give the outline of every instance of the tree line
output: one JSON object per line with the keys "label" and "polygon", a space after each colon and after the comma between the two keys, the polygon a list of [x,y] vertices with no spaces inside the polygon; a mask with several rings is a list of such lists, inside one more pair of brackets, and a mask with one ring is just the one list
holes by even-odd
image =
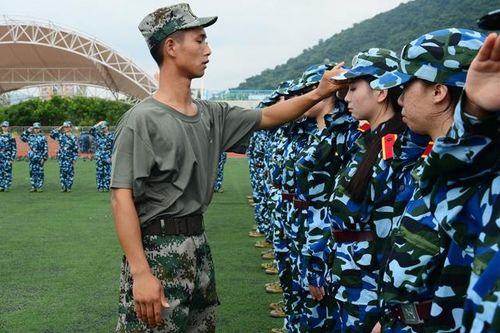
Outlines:
{"label": "tree line", "polygon": [[373,47],[389,48],[399,53],[403,46],[415,38],[427,32],[450,27],[467,28],[482,32],[477,26],[477,20],[488,12],[499,8],[490,0],[416,0],[400,5],[392,10],[377,15],[340,32],[325,40],[321,40],[314,46],[306,49],[298,56],[290,59],[284,64],[279,65],[272,69],[267,69],[259,74],[246,79],[235,89],[275,89],[282,80],[299,78],[308,65],[317,64],[333,61],[345,61],[346,65],[350,65],[352,57],[360,51]]}
{"label": "tree line", "polygon": [[48,100],[37,98],[32,99],[8,106],[0,108],[0,120],[6,120],[10,122],[11,126],[28,126],[35,122],[41,122],[45,126],[60,126],[66,119],[79,126],[91,126],[102,120],[106,120],[112,125],[116,125],[119,119],[132,105],[124,102],[108,100],[100,98],[77,96],[73,97],[55,96]]}

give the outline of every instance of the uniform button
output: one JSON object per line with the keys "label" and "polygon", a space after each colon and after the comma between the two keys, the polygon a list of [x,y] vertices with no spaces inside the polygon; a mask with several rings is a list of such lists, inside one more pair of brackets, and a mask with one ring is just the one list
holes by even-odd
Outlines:
{"label": "uniform button", "polygon": [[400,185],[398,189],[399,192],[401,192],[405,189],[405,185]]}

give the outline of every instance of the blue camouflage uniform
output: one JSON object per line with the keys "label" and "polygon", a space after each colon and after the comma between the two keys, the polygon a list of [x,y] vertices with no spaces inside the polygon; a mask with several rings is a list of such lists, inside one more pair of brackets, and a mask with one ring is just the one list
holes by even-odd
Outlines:
{"label": "blue camouflage uniform", "polygon": [[[78,145],[76,136],[70,132],[66,133],[61,133],[59,128],[51,130],[50,137],[55,140],[58,141],[59,145],[57,156],[60,168],[60,183],[62,191],[71,191],[72,186],[74,181],[74,163],[78,157]],[[62,127],[71,127],[70,123],[65,122]]]}
{"label": "blue camouflage uniform", "polygon": [[[453,129],[447,136],[438,138],[428,157],[413,171],[415,191],[393,233],[385,271],[381,297],[385,303],[389,319],[383,326],[383,330],[398,332],[446,332],[469,331],[463,326],[464,302],[474,276],[474,262],[478,262],[479,271],[489,264],[480,254],[489,246],[481,247],[481,226],[493,227],[495,218],[491,208],[496,204],[493,165],[498,164],[498,148],[479,158],[480,152],[486,152],[496,145],[492,145],[483,137],[471,137],[456,139]],[[484,40],[483,36],[475,31],[453,28],[431,32],[416,39],[403,48],[401,72],[396,71],[370,84],[382,88],[388,88],[406,83],[413,77],[450,86],[462,87],[465,82],[467,68]],[[490,260],[498,245],[498,235],[495,245],[487,251]],[[472,171],[470,165],[475,165],[479,173]],[[460,123],[455,112],[455,127]],[[484,239],[493,240],[484,231]],[[487,167],[479,167],[485,162]]]}
{"label": "blue camouflage uniform", "polygon": [[[21,135],[21,140],[27,143],[29,147],[28,157],[29,163],[29,169],[32,191],[41,191],[44,184],[44,169],[43,167],[45,162],[48,158],[48,145],[46,136],[41,132],[37,134],[31,131],[25,130]],[[41,128],[41,125],[38,123],[34,123],[32,128]]]}
{"label": "blue camouflage uniform", "polygon": [[[348,185],[366,154],[370,142],[379,137],[379,133],[385,130],[386,123],[382,123],[376,129],[368,130],[363,125],[359,128],[363,133],[353,144],[350,155],[351,159],[338,173],[335,179],[335,186],[331,199],[330,209],[333,239],[331,244],[334,255],[328,279],[327,291],[333,294],[338,304],[338,319],[341,332],[370,332],[381,315],[377,294],[380,269],[380,249],[386,241],[391,225],[391,219],[394,212],[392,205],[393,198],[388,183],[392,158],[386,158],[383,151],[379,152],[372,168],[372,172],[366,188],[366,194],[361,201],[355,200],[347,190]],[[377,78],[389,71],[397,69],[399,60],[395,52],[385,49],[374,48],[358,53],[353,60],[353,67],[343,74],[335,76],[335,80],[355,79],[369,75]],[[382,137],[382,149],[386,139],[392,142],[399,133],[389,133]]]}
{"label": "blue camouflage uniform", "polygon": [[[16,141],[8,131],[3,133],[3,130],[0,134],[0,191],[8,191],[12,183],[12,163],[16,157],[17,150]],[[2,124],[2,129],[5,128],[8,130],[9,124],[6,120]]]}
{"label": "blue camouflage uniform", "polygon": [[[429,207],[442,229],[451,237],[458,247],[456,257],[470,257],[470,279],[462,285],[467,291],[461,290],[465,295],[464,314],[461,328],[462,332],[500,332],[500,257],[498,251],[500,240],[500,204],[498,199],[500,192],[500,169],[499,165],[500,149],[500,138],[498,134],[500,112],[496,112],[492,116],[480,121],[462,112],[459,103],[455,113],[454,125],[447,137],[438,139],[424,169],[422,184],[423,190],[427,195]],[[442,271],[449,272],[454,253],[449,251]],[[438,313],[441,309],[438,303],[434,302],[431,311]],[[449,293],[449,289],[436,291],[436,298],[444,294]]]}
{"label": "blue camouflage uniform", "polygon": [[255,222],[259,233],[265,234],[270,230],[268,221],[269,217],[265,208],[267,204],[266,201],[265,184],[266,170],[264,167],[264,156],[265,154],[264,147],[267,137],[267,131],[263,130],[255,131],[251,139],[249,147],[247,150],[247,154],[249,161],[250,178],[252,191],[252,196],[254,204],[254,212]]}
{"label": "blue camouflage uniform", "polygon": [[343,102],[337,102],[333,113],[325,116],[325,128],[310,136],[310,142],[297,161],[295,169],[297,179],[295,207],[301,209],[304,220],[303,233],[305,237],[305,243],[302,248],[303,275],[302,279],[304,291],[303,308],[301,319],[301,330],[308,332],[339,331],[339,323],[336,319],[338,311],[335,301],[330,293],[326,293],[324,299],[319,302],[313,299],[309,291],[309,285],[317,287],[325,287],[327,265],[332,253],[326,247],[331,233],[331,220],[328,207],[334,184],[332,180],[347,156],[345,148],[351,145],[356,137],[349,135],[358,123],[347,111]]}
{"label": "blue camouflage uniform", "polygon": [[218,163],[217,174],[214,187],[214,192],[220,192],[222,191],[222,187],[224,172],[224,168],[227,158],[227,154],[226,152],[222,152],[219,157]]}
{"label": "blue camouflage uniform", "polygon": [[96,177],[97,189],[100,191],[109,191],[110,187],[111,167],[111,160],[112,150],[114,142],[114,134],[110,132],[104,133],[99,130],[105,127],[109,127],[107,123],[102,123],[98,126],[94,126],[90,129],[89,134],[95,138]]}

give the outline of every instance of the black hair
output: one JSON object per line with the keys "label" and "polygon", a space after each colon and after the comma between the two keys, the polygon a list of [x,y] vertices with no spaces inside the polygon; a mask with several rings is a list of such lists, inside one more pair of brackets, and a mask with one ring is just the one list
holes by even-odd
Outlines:
{"label": "black hair", "polygon": [[150,51],[151,54],[156,63],[157,63],[158,67],[161,67],[164,57],[163,52],[163,48],[166,38],[151,48]]}
{"label": "black hair", "polygon": [[179,30],[175,32],[166,37],[161,41],[150,49],[150,52],[153,58],[159,67],[162,65],[164,58],[163,50],[165,42],[167,38],[171,38],[178,42],[182,42],[184,37],[183,30]]}
{"label": "black hair", "polygon": [[[407,127],[402,120],[401,112],[402,108],[398,103],[398,99],[401,93],[401,88],[396,87],[388,89],[388,95],[386,99],[386,107],[391,106],[395,113],[393,117],[380,125],[380,130],[374,135],[366,135],[365,137],[367,149],[355,173],[346,186],[346,190],[354,201],[358,202],[362,202],[366,196],[367,188],[372,175],[373,167],[381,150],[382,146],[381,142],[383,137],[390,133],[399,134],[405,131]],[[374,78],[370,77],[360,78],[370,81]]]}

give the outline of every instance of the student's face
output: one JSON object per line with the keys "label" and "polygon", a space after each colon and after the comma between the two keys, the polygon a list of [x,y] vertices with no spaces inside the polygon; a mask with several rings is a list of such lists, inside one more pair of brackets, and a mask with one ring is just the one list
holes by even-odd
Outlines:
{"label": "student's face", "polygon": [[39,128],[35,128],[33,129],[34,133],[36,133],[37,134],[41,132],[41,129]]}
{"label": "student's face", "polygon": [[187,77],[192,78],[198,78],[203,76],[208,63],[211,51],[206,40],[207,38],[204,28],[198,28],[190,29],[185,31],[183,39],[178,43],[177,54],[177,63],[180,70],[184,71]]}
{"label": "student's face", "polygon": [[345,100],[348,104],[348,110],[352,115],[355,119],[362,120],[368,120],[372,118],[376,113],[379,108],[375,91],[371,89],[367,81],[363,79],[360,79],[350,82],[347,94],[345,97]]}
{"label": "student's face", "polygon": [[3,133],[8,133],[9,129],[9,127],[3,126],[1,128]]}
{"label": "student's face", "polygon": [[432,86],[425,85],[422,80],[414,79],[405,85],[403,92],[398,99],[398,103],[402,108],[402,119],[412,131],[421,134],[429,134],[429,129],[432,125],[432,113],[435,112],[433,103],[432,102]]}
{"label": "student's face", "polygon": [[67,133],[71,132],[71,127],[67,126],[66,126],[64,127],[63,128],[64,132]]}

